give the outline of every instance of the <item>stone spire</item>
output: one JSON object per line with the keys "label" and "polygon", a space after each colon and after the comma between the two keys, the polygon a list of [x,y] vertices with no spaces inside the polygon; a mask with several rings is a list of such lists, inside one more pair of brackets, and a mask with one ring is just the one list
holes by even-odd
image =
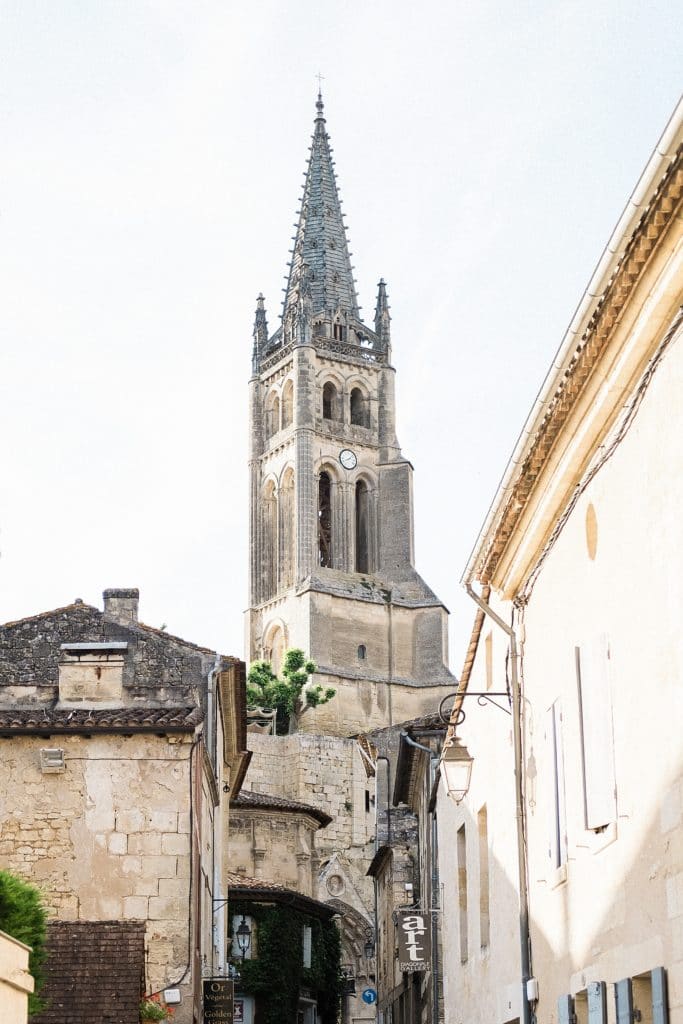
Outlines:
{"label": "stone spire", "polygon": [[252,359],[254,370],[256,370],[258,365],[259,355],[266,349],[268,340],[268,329],[266,315],[264,295],[260,293],[257,298],[257,305],[255,316],[253,331],[253,352]]}
{"label": "stone spire", "polygon": [[286,321],[300,309],[303,287],[311,314],[326,313],[330,315],[337,313],[359,319],[359,309],[347,240],[323,110],[322,96],[319,91],[311,150],[285,295],[282,319]]}
{"label": "stone spire", "polygon": [[391,319],[390,315],[385,280],[381,279],[378,285],[378,290],[374,321],[375,332],[384,349],[390,346],[390,323]]}

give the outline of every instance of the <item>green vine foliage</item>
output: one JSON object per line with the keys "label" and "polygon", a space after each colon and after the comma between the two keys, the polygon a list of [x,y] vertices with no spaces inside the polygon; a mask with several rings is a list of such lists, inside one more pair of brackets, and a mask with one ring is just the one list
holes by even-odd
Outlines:
{"label": "green vine foliage", "polygon": [[[279,905],[266,905],[231,902],[231,915],[248,914],[256,924],[256,958],[239,962],[241,980],[238,984],[239,989],[257,998],[261,1024],[280,1024],[284,1021],[295,1020],[300,989],[308,989],[316,994],[319,1015],[323,1024],[337,1024],[341,1005],[342,984],[340,967],[341,951],[339,933],[335,924]],[[303,925],[310,925],[312,932],[311,968],[303,968]]]}
{"label": "green vine foliage", "polygon": [[42,904],[41,894],[36,888],[6,871],[0,871],[0,930],[31,947],[32,951],[29,956],[29,971],[35,981],[35,992],[29,995],[28,1008],[30,1014],[36,1013],[46,1005],[39,995],[44,979],[42,967],[46,957],[45,941],[46,935],[46,914]]}
{"label": "green vine foliage", "polygon": [[333,688],[324,688],[320,685],[303,689],[309,678],[316,670],[315,662],[307,659],[302,649],[292,648],[285,653],[282,667],[281,678],[275,675],[269,661],[255,661],[250,667],[247,680],[247,705],[276,710],[276,730],[278,735],[286,734],[306,710],[326,703],[333,698],[336,692]]}

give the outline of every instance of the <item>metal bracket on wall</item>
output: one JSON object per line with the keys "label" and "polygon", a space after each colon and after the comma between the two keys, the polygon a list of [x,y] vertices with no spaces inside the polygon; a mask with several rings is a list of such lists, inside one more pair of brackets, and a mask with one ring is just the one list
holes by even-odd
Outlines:
{"label": "metal bracket on wall", "polygon": [[[468,691],[460,695],[463,699],[466,697],[476,697],[478,705],[483,706],[491,704],[510,716],[511,710],[491,698],[496,697],[505,697],[510,702],[510,694],[506,691]],[[446,702],[459,696],[458,692],[454,692],[445,696],[440,703],[438,712],[442,722],[447,725],[453,724],[458,725],[464,721],[466,716],[464,709],[460,708],[455,723],[451,723],[450,714],[447,717],[443,709]]]}

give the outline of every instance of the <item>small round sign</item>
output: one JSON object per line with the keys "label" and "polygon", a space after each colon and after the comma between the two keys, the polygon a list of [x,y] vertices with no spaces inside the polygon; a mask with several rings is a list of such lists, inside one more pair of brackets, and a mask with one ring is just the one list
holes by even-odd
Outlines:
{"label": "small round sign", "polygon": [[377,993],[375,989],[371,988],[366,988],[362,993],[362,997],[363,1001],[367,1004],[372,1004],[376,1002],[377,998]]}

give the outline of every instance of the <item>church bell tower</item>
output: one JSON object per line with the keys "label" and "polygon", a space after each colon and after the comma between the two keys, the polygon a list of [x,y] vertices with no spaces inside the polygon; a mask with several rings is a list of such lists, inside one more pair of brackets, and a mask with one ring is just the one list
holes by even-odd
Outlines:
{"label": "church bell tower", "polygon": [[301,647],[319,666],[313,683],[336,689],[334,700],[301,716],[301,730],[342,737],[431,713],[454,679],[447,667],[447,610],[418,574],[413,565],[412,466],[401,453],[395,426],[394,370],[391,365],[391,322],[385,282],[379,282],[372,328],[361,319],[322,100],[319,93],[309,161],[288,276],[280,326],[269,335],[264,297],[259,294],[254,324],[252,376],[250,386],[250,570],[247,645],[249,660],[270,659],[277,669],[288,647]]}

